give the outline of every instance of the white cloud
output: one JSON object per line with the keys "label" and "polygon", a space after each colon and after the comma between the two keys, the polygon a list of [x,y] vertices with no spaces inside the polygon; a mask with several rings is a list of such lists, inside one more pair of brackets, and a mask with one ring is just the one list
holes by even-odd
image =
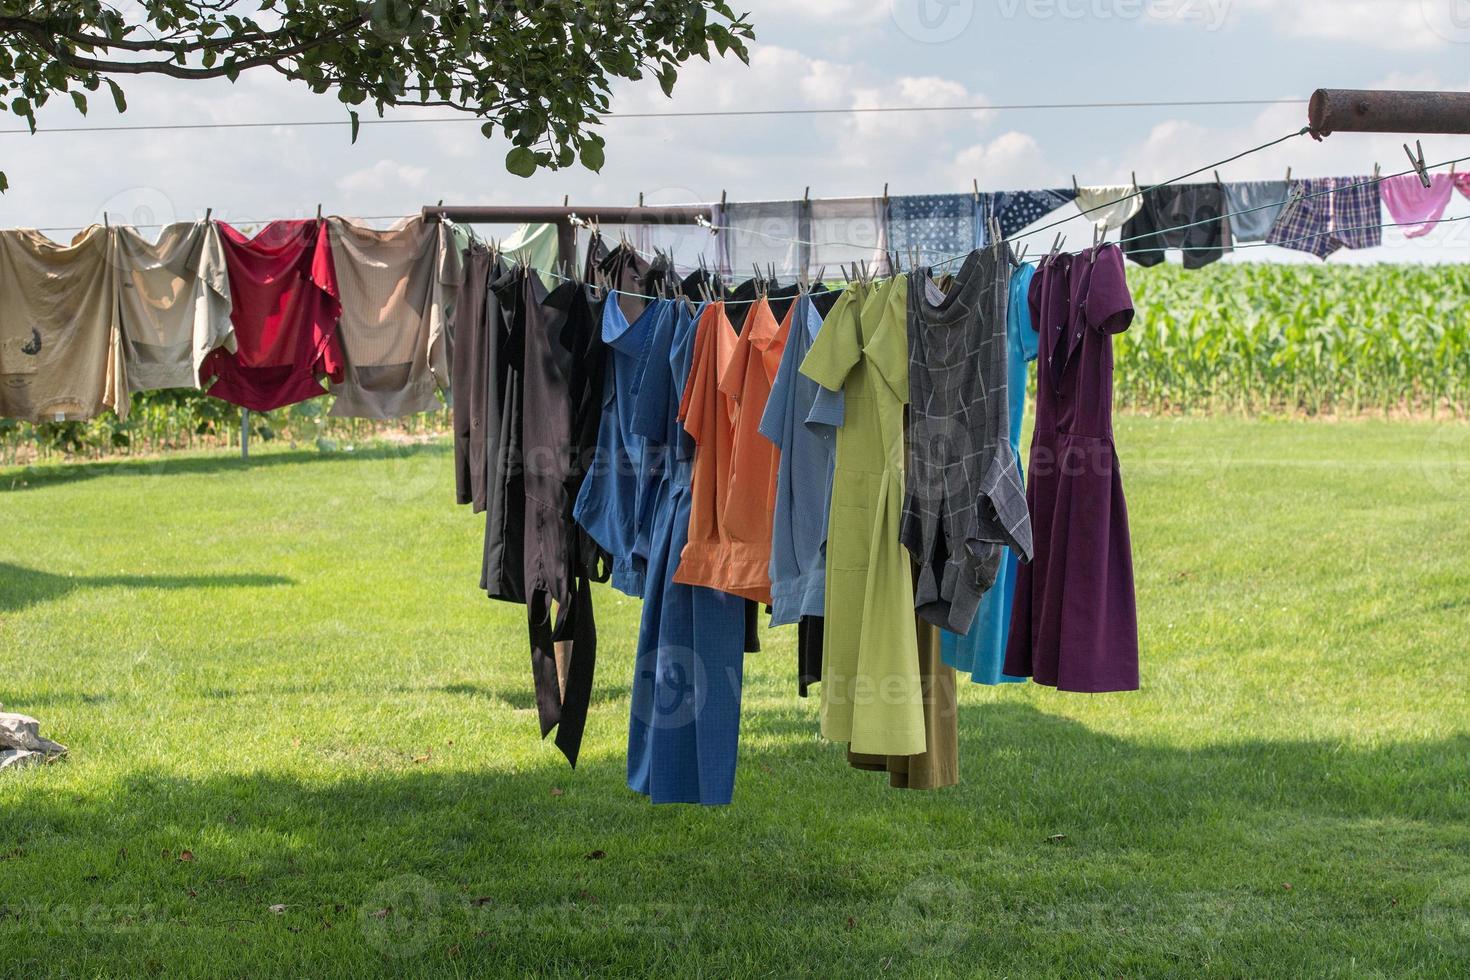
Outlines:
{"label": "white cloud", "polygon": [[977,180],[981,189],[1006,189],[1035,188],[1057,185],[1059,177],[1055,168],[1047,163],[1041,147],[1031,135],[1017,131],[1008,131],[987,142],[973,145],[957,153],[948,169],[947,184],[950,190],[959,190],[971,186]]}
{"label": "white cloud", "polygon": [[1278,29],[1292,36],[1327,41],[1353,43],[1388,49],[1425,49],[1442,47],[1454,42],[1470,41],[1470,15],[1464,0],[1268,0],[1232,0],[1236,9],[1257,12],[1270,17]]}
{"label": "white cloud", "polygon": [[[926,139],[941,138],[959,126],[971,129],[987,121],[994,113],[983,111],[966,113],[916,111],[912,112],[870,112],[853,114],[850,123],[853,132],[862,139],[900,141],[907,152]],[[855,90],[849,104],[857,108],[918,107],[982,105],[990,101],[955,81],[933,76],[903,76],[877,87],[862,87]]]}
{"label": "white cloud", "polygon": [[392,160],[383,159],[368,167],[359,169],[344,175],[336,181],[337,188],[345,194],[358,196],[382,193],[392,189],[403,189],[419,191],[424,189],[429,171],[427,167],[405,164]]}
{"label": "white cloud", "polygon": [[[829,25],[836,23],[871,23],[889,16],[891,0],[800,0],[794,3],[789,0],[749,0],[744,6],[751,9],[750,20],[756,25],[758,36],[761,26],[782,18]],[[737,12],[743,7],[736,3]]]}

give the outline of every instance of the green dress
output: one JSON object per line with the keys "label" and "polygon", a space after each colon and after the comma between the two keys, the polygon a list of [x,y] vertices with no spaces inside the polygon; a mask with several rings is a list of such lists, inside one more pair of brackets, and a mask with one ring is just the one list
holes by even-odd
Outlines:
{"label": "green dress", "polygon": [[836,459],[829,522],[821,703],[821,731],[827,739],[848,742],[853,753],[880,755],[918,755],[926,751],[925,719],[914,616],[913,586],[909,559],[898,537],[903,498],[903,416],[909,393],[905,278],[899,277],[873,286],[832,312],[802,363],[800,372],[829,390],[842,392],[846,412],[836,439]]}

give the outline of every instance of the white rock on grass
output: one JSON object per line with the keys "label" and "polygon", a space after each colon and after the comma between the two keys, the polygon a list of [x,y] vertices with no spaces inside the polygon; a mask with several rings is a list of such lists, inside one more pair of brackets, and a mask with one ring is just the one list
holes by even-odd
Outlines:
{"label": "white rock on grass", "polygon": [[18,768],[28,765],[43,763],[48,759],[44,753],[10,748],[0,749],[0,771],[9,768]]}
{"label": "white rock on grass", "polygon": [[[41,735],[41,722],[23,714],[13,714],[8,711],[0,711],[0,748],[40,755],[42,762],[54,755],[66,755],[66,746]],[[7,760],[7,764],[15,764],[15,760]]]}

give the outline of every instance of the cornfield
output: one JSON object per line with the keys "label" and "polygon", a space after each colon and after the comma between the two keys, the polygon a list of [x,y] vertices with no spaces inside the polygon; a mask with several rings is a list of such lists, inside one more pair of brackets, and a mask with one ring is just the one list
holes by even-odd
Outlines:
{"label": "cornfield", "polygon": [[1120,409],[1157,412],[1260,414],[1265,412],[1316,415],[1407,414],[1464,416],[1470,408],[1470,268],[1463,266],[1337,266],[1218,264],[1192,272],[1172,265],[1128,270],[1137,312],[1133,326],[1117,339],[1115,385]]}
{"label": "cornfield", "polygon": [[[116,455],[152,455],[188,449],[238,448],[241,441],[242,412],[235,406],[193,390],[175,389],[134,394],[128,419],[122,422],[111,411],[85,422],[70,421],[35,424],[0,418],[0,465],[24,464],[57,456],[92,459]],[[324,451],[388,439],[416,438],[449,430],[450,416],[448,409],[387,421],[331,418],[328,414],[332,396],[325,396],[265,413],[252,412],[249,416],[250,436],[257,444],[277,442],[293,446],[313,446]]]}

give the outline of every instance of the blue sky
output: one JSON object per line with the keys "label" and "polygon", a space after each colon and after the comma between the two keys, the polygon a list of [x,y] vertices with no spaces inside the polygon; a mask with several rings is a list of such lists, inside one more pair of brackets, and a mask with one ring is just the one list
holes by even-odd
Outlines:
{"label": "blue sky", "polygon": [[[310,215],[317,209],[352,215],[400,215],[441,199],[455,203],[635,203],[641,191],[650,203],[797,197],[809,185],[813,196],[915,193],[1040,186],[1125,180],[1158,181],[1299,128],[1306,119],[1302,106],[922,113],[607,121],[608,163],[601,175],[574,170],[521,180],[503,172],[504,144],[482,139],[474,123],[365,127],[355,147],[340,128],[6,135],[0,159],[13,187],[0,201],[0,223],[69,229],[108,214],[137,223],[195,218],[205,211],[233,220]],[[751,13],[758,33],[750,68],[734,60],[689,66],[670,100],[653,83],[620,86],[614,108],[623,111],[945,105],[1156,100],[1305,98],[1315,87],[1470,88],[1470,0],[757,0]],[[129,79],[127,123],[335,119],[340,106],[261,72],[231,84]],[[1403,169],[1402,138],[1339,134],[1318,145],[1305,137],[1220,169],[1225,179],[1351,173]],[[1389,229],[1385,248],[1332,261],[1470,260],[1470,220],[1412,243]],[[84,121],[65,104],[49,106],[41,127],[117,122],[99,102]],[[1429,160],[1470,155],[1470,137],[1426,137]],[[1274,249],[1254,249],[1236,259],[1290,258]],[[1470,202],[1458,197],[1449,214],[1470,214]],[[1087,237],[1078,220],[1073,241]]]}

